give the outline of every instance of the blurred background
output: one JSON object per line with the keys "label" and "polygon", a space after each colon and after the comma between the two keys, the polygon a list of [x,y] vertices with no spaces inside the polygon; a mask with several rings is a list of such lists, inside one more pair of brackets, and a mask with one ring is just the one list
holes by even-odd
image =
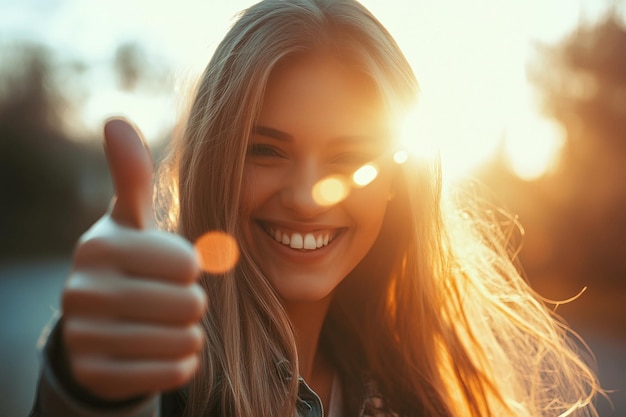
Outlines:
{"label": "blurred background", "polygon": [[[393,33],[413,65],[423,90],[415,131],[407,146],[419,151],[427,146],[441,152],[447,182],[471,176],[490,190],[484,196],[515,215],[525,230],[520,259],[530,283],[544,298],[565,301],[585,290],[575,301],[559,306],[557,310],[588,343],[596,355],[601,383],[609,390],[613,405],[599,398],[600,416],[626,416],[626,7],[623,1],[589,0],[443,0],[436,2],[407,0],[363,1]],[[74,242],[105,210],[112,193],[101,144],[102,121],[113,114],[129,117],[140,127],[158,160],[185,102],[185,90],[203,68],[237,12],[253,3],[246,0],[131,1],[61,0],[0,0],[0,317],[0,416],[26,416],[33,398],[38,369],[37,336],[58,305]]]}

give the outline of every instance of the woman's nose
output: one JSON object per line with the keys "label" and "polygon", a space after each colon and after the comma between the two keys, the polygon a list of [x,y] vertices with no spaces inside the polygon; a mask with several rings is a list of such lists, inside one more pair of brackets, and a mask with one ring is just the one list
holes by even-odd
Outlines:
{"label": "woman's nose", "polygon": [[281,203],[296,216],[304,219],[313,218],[329,208],[315,200],[313,191],[316,184],[323,179],[322,169],[311,162],[307,162],[296,165],[289,173],[290,178],[286,179],[285,184],[281,192]]}

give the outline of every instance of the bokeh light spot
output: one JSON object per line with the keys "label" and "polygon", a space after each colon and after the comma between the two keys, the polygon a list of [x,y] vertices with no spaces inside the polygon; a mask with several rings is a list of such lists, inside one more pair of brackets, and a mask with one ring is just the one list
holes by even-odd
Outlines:
{"label": "bokeh light spot", "polygon": [[404,164],[408,159],[408,153],[405,149],[400,149],[394,153],[393,158],[394,162],[398,164]]}
{"label": "bokeh light spot", "polygon": [[338,176],[330,176],[321,180],[315,184],[312,191],[314,200],[321,205],[328,206],[339,203],[345,199],[349,192],[349,187],[345,178]]}
{"label": "bokeh light spot", "polygon": [[356,171],[355,171],[353,175],[353,180],[356,186],[364,187],[373,181],[378,175],[378,169],[374,165],[370,164],[366,164],[361,167]]}
{"label": "bokeh light spot", "polygon": [[528,181],[537,180],[557,166],[561,152],[565,142],[565,131],[563,127],[554,121],[537,116],[521,118],[517,123],[512,124],[507,134],[505,145],[505,156],[510,167],[519,178]]}
{"label": "bokeh light spot", "polygon": [[209,273],[218,274],[227,272],[235,266],[239,258],[239,249],[236,240],[228,234],[220,231],[210,231],[199,237],[194,244],[196,252],[199,256],[202,270]]}

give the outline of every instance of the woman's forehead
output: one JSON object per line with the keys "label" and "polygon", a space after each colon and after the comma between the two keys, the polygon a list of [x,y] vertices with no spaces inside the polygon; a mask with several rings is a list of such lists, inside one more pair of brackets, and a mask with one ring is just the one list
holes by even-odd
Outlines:
{"label": "woman's forehead", "polygon": [[[323,74],[327,75],[331,73],[347,77],[351,80],[351,84],[358,85],[365,90],[372,91],[376,91],[376,81],[366,72],[365,65],[357,63],[353,56],[340,54],[327,48],[319,48],[311,51],[289,55],[278,62],[274,67],[269,78],[268,85],[278,82],[287,75],[295,72],[299,72],[304,76],[312,77],[316,74]],[[307,72],[303,70],[310,70]]]}
{"label": "woman's forehead", "polygon": [[334,56],[325,54],[312,54],[288,61],[274,70],[268,82],[259,119],[265,123],[286,123],[293,122],[298,125],[306,124],[307,119],[311,123],[321,123],[329,127],[335,126],[349,129],[351,125],[375,127],[385,123],[383,102],[377,89],[371,79],[362,72],[344,64]]}

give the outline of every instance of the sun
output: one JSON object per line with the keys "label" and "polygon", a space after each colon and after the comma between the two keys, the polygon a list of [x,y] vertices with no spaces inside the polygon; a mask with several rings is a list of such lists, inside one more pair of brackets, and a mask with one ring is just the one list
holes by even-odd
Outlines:
{"label": "sun", "polygon": [[554,0],[548,3],[535,0],[521,2],[497,0],[432,2],[361,0],[391,31],[413,68],[421,87],[420,102],[404,129],[402,145],[410,154],[424,156],[440,156],[444,179],[457,179],[468,175],[494,156],[504,144],[507,165],[519,178],[530,181],[541,177],[556,165],[564,140],[563,130],[556,124],[539,115],[534,87],[527,79],[526,68],[534,52],[536,42],[554,44],[574,29],[583,16],[601,15],[603,8],[599,1],[585,0]]}

